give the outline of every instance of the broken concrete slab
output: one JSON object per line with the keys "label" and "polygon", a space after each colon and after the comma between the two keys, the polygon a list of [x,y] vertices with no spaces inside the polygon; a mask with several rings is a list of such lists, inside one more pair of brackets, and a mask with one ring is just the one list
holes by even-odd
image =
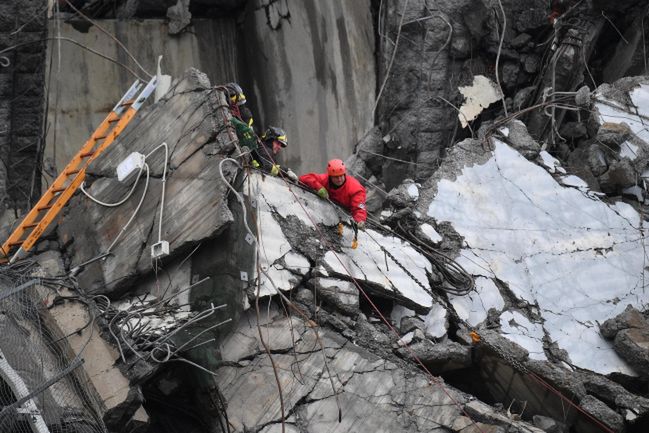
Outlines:
{"label": "broken concrete slab", "polygon": [[580,401],[580,406],[586,411],[598,419],[615,432],[619,433],[624,431],[624,421],[622,416],[610,408],[605,403],[590,395],[585,395]]}
{"label": "broken concrete slab", "polygon": [[[115,347],[102,338],[100,327],[95,320],[99,312],[90,308],[90,304],[75,301],[76,294],[69,290],[61,290],[58,294],[43,286],[36,286],[36,290],[48,308],[42,311],[42,318],[45,325],[53,335],[67,336],[59,342],[63,346],[63,350],[69,361],[79,357],[85,361],[76,373],[86,392],[90,393],[89,398],[96,402],[101,417],[109,428],[117,427],[131,419],[136,412],[140,411],[139,418],[146,420],[146,412],[142,407],[141,393],[138,386],[131,384],[129,378],[115,365],[121,356]],[[50,251],[36,257],[41,269],[39,276],[63,275],[65,271],[59,253]],[[60,296],[73,299],[69,301],[61,300]]]}
{"label": "broken concrete slab", "polygon": [[614,318],[608,320],[600,326],[603,335],[607,338],[614,339],[614,347],[619,355],[633,366],[637,373],[643,376],[649,375],[649,323],[638,310],[629,305],[624,312]]}
{"label": "broken concrete slab", "polygon": [[[403,372],[404,367],[380,358],[323,328],[303,328],[295,333],[294,349],[272,355],[282,388],[288,430],[297,424],[308,431],[350,431],[370,429],[377,432],[398,432],[455,430],[455,420],[460,416],[467,401],[465,396],[452,389],[435,377],[433,385],[420,371]],[[217,370],[218,382],[229,402],[228,416],[236,430],[266,428],[270,431],[278,431],[281,415],[278,393],[272,366],[267,356],[262,351],[253,356],[239,351],[237,342],[226,341],[225,346],[235,350],[230,357],[228,348],[222,353],[231,361]],[[276,329],[288,329],[290,320],[277,313],[271,313],[269,325]],[[491,431],[491,425],[500,424],[481,420],[486,431]],[[324,347],[324,354],[315,340],[316,330]],[[494,412],[485,405],[474,413]],[[534,427],[528,426],[521,431],[539,433]],[[253,332],[249,336],[258,340],[259,333]],[[252,319],[254,311],[247,314]],[[253,346],[261,346],[259,340]]]}
{"label": "broken concrete slab", "polygon": [[347,281],[330,278],[316,278],[309,281],[316,292],[317,296],[340,311],[353,317],[359,312],[359,292],[356,286],[351,281]]}
{"label": "broken concrete slab", "polygon": [[[59,235],[68,248],[73,266],[80,264],[110,250],[111,255],[90,265],[79,274],[79,281],[88,289],[100,293],[110,293],[115,290],[122,290],[139,274],[152,271],[151,246],[160,240],[169,241],[170,254],[185,249],[203,239],[216,236],[232,219],[226,200],[227,188],[219,173],[219,164],[224,157],[205,154],[200,148],[214,142],[226,153],[234,148],[231,133],[225,126],[229,113],[218,108],[221,95],[210,89],[208,79],[196,70],[189,70],[186,75],[174,83],[172,90],[162,100],[139,115],[119,138],[90,166],[89,173],[100,178],[89,188],[89,193],[104,202],[113,203],[126,196],[132,186],[120,184],[114,176],[115,167],[134,150],[146,155],[151,177],[147,182],[146,171],[130,198],[123,206],[107,208],[92,202],[82,195],[71,200],[66,216],[59,227]],[[163,182],[158,178],[164,172],[165,148],[160,146],[164,141],[169,145],[169,156],[164,203],[164,209],[160,210]],[[236,169],[232,164],[225,164],[223,168],[226,179],[231,179]],[[161,238],[158,238],[160,212],[163,212]],[[113,245],[119,235],[119,241]]]}
{"label": "broken concrete slab", "polygon": [[[616,371],[626,374],[635,374],[601,337],[593,321],[605,314],[610,317],[620,312],[625,301],[612,303],[606,300],[623,299],[631,291],[629,302],[636,302],[636,297],[645,298],[638,288],[643,284],[634,277],[643,274],[642,256],[635,253],[643,250],[643,242],[637,233],[640,215],[629,206],[621,203],[610,206],[588,195],[587,191],[562,187],[543,169],[528,161],[512,148],[495,139],[495,151],[488,151],[461,143],[454,154],[468,155],[469,159],[453,158],[431,179],[429,191],[423,191],[416,209],[424,216],[427,212],[437,223],[448,220],[465,241],[458,262],[469,272],[488,279],[496,275],[499,282],[496,288],[502,297],[523,305],[538,305],[538,309],[530,309],[526,320],[538,323],[530,328],[518,327],[530,340],[517,339],[532,353],[543,354],[543,338],[538,337],[546,335],[569,353],[570,359],[576,365],[604,373]],[[593,269],[603,271],[600,264],[592,268],[593,261],[612,267],[605,271],[608,279],[617,272],[615,289],[598,277],[593,279]],[[566,285],[574,287],[575,282],[586,285],[583,292],[576,290],[569,299],[563,295]],[[579,339],[575,340],[575,333],[566,333],[564,320],[569,320],[581,330]],[[610,247],[626,257],[619,263],[625,271],[612,264],[618,256],[605,253]],[[549,276],[570,275],[570,281],[564,283]],[[521,246],[524,250],[518,259],[511,260]],[[547,222],[538,226],[538,232],[530,228],[548,218]],[[488,153],[492,155],[490,162],[481,162]],[[483,194],[488,190],[494,192],[488,200]],[[537,216],[517,219],[528,212]],[[597,314],[590,306],[596,298]],[[542,326],[535,317],[539,314],[543,316]],[[575,279],[575,274],[582,272],[584,277]],[[596,357],[591,356],[593,349],[600,354]],[[573,204],[563,207],[564,202]],[[565,265],[565,271],[558,271]]]}
{"label": "broken concrete slab", "polygon": [[[276,294],[275,287],[285,291],[296,287],[303,277],[286,269],[272,269],[273,265],[290,250],[299,255],[305,264],[316,263],[321,265],[324,276],[333,277],[360,284],[363,289],[376,295],[399,300],[405,305],[424,311],[432,305],[428,276],[432,271],[430,262],[407,242],[381,231],[369,229],[358,232],[358,248],[353,248],[354,231],[347,223],[349,216],[338,207],[318,199],[311,192],[296,188],[283,180],[253,172],[247,178],[248,186],[242,188],[251,201],[255,199],[260,249],[265,252],[261,257],[261,296]],[[342,236],[338,234],[337,227],[342,220],[344,228]]]}
{"label": "broken concrete slab", "polygon": [[455,342],[435,343],[425,340],[411,345],[406,348],[399,349],[397,353],[401,356],[408,359],[414,359],[415,355],[434,374],[440,374],[451,371],[467,368],[472,365],[471,352],[471,348]]}

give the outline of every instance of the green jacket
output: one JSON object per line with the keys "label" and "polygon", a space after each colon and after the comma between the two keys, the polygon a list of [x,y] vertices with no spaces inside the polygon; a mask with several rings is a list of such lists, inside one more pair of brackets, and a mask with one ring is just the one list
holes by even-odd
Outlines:
{"label": "green jacket", "polygon": [[258,145],[257,136],[252,128],[242,121],[232,116],[231,122],[235,129],[238,140],[241,147],[248,147],[252,151],[257,150]]}

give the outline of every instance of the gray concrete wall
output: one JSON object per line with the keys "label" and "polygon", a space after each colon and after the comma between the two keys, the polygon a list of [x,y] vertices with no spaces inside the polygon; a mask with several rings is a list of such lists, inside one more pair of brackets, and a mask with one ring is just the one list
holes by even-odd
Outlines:
{"label": "gray concrete wall", "polygon": [[253,0],[243,25],[249,81],[253,88],[247,92],[255,112],[255,122],[259,129],[269,124],[285,127],[290,144],[283,154],[282,161],[297,171],[322,171],[328,159],[335,157],[345,158],[351,153],[354,144],[374,124],[371,115],[376,93],[373,27],[369,0],[280,0],[267,5],[265,0]]}
{"label": "gray concrete wall", "polygon": [[[88,50],[68,41],[49,41],[48,70],[52,69],[49,84],[48,130],[46,142],[45,158],[55,162],[59,171],[65,166],[136,78],[125,67],[111,62]],[[98,24],[118,38],[149,73],[155,73],[158,55],[163,54],[162,72],[177,77],[189,67],[196,67],[207,74],[212,84],[219,84],[234,80],[238,75],[238,63],[236,29],[234,19],[216,20],[195,20],[189,31],[177,36],[168,35],[165,20],[124,21],[100,20]],[[94,26],[84,33],[59,20],[53,20],[50,24],[50,37],[70,38],[82,45],[117,60],[145,78],[143,73],[113,39]]]}
{"label": "gray concrete wall", "polygon": [[[206,73],[213,84],[237,81],[243,84],[255,116],[255,125],[260,133],[269,124],[285,127],[289,137],[289,146],[283,153],[281,162],[293,168],[296,172],[322,170],[331,157],[348,157],[356,143],[373,124],[371,114],[376,92],[373,27],[369,0],[280,0],[262,8],[260,0],[253,0],[239,29],[233,18],[218,20],[194,20],[192,29],[176,37],[169,37],[164,20],[125,21],[101,20],[99,24],[118,38],[148,71],[154,72],[157,55],[164,54],[163,72],[177,76],[191,65]],[[45,157],[55,161],[57,168],[61,170],[128,87],[134,78],[128,70],[70,42],[62,41],[60,45],[61,59],[59,70],[58,43],[50,42],[52,77],[49,87],[48,130]],[[60,20],[50,24],[50,36],[61,35],[115,59],[141,74],[137,67],[112,39],[93,26],[85,34]]]}
{"label": "gray concrete wall", "polygon": [[[30,201],[40,196],[38,189],[40,177],[36,171],[42,142],[44,89],[43,85],[45,45],[42,41],[46,36],[47,23],[45,11],[41,0],[0,1],[0,50],[9,49],[0,55],[0,216],[6,207],[16,209],[18,214],[26,208]],[[4,215],[4,222],[13,218],[13,211]]]}

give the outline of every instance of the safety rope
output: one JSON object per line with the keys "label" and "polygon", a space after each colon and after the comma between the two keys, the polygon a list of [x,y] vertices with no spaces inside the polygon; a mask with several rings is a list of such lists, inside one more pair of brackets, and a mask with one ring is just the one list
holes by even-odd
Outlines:
{"label": "safety rope", "polygon": [[[377,241],[373,239],[390,259],[394,261],[401,269],[427,293],[440,301],[442,305],[452,318],[467,329],[475,347],[482,345],[491,350],[515,369],[529,376],[557,395],[608,433],[615,433],[592,415],[563,395],[560,391],[553,387],[537,375],[533,373],[522,363],[509,353],[481,338],[477,330],[460,317],[452,306],[448,305],[448,301],[433,295],[432,291],[424,286],[414,275]],[[356,287],[380,319],[397,338],[401,338],[400,334],[384,316],[330,244],[321,229],[299,199],[291,187],[295,185],[302,189],[313,193],[312,190],[297,183],[290,183],[280,170],[280,178],[284,181],[295,201],[307,216],[318,235],[322,245],[330,250],[343,268]],[[405,349],[430,379],[431,383],[440,387],[445,394],[467,418],[471,419],[479,433],[485,433],[459,402],[451,396],[444,384],[435,377],[408,344]],[[437,252],[444,259],[456,266],[455,271],[465,278],[460,278],[466,285],[470,285],[469,292],[474,286],[474,281],[471,275],[449,257]],[[423,248],[419,245],[415,245],[403,236],[388,227],[372,222],[379,230],[387,231],[417,248]],[[327,200],[338,211],[348,215],[337,203]],[[271,161],[276,162],[266,149],[267,154]],[[447,275],[453,275],[450,271]],[[435,251],[431,246],[430,250]]]}
{"label": "safety rope", "polygon": [[[299,205],[315,229],[322,245],[331,251],[350,279],[380,319],[397,338],[402,338],[394,327],[385,317],[358,281],[352,274],[349,268],[329,242],[319,226],[315,221],[312,216],[299,199],[291,187],[293,184],[288,182],[283,173],[280,172],[280,177],[286,184],[290,192],[293,196],[294,202]],[[421,368],[429,378],[429,382],[439,387],[442,391],[465,416],[472,421],[476,428],[481,433],[485,432],[460,403],[452,396],[448,390],[440,380],[434,376],[417,355],[411,347],[405,346],[411,357]],[[272,155],[268,154],[269,157],[272,161]],[[304,188],[298,185],[300,188]]]}
{"label": "safety rope", "polygon": [[[435,295],[430,289],[426,287],[392,254],[379,242],[366,232],[371,239],[376,243],[385,254],[425,291],[440,303],[454,321],[467,329],[472,340],[474,347],[482,346],[490,350],[509,365],[522,374],[530,376],[535,381],[539,383],[565,401],[607,433],[615,433],[595,417],[563,395],[560,391],[532,372],[519,360],[510,353],[482,338],[477,329],[461,318],[449,302],[445,299]],[[399,337],[398,333],[378,310],[340,259],[336,253],[332,250],[341,264],[345,269],[348,275],[382,320]],[[447,256],[434,251],[458,267],[459,273],[467,278],[463,283],[471,286],[466,290],[465,294],[474,288],[474,280],[461,266]],[[389,232],[416,247],[408,238],[408,231],[401,227],[399,228],[405,233],[403,235],[385,226],[372,222],[372,224],[385,231]],[[412,357],[427,373],[432,375],[423,365],[413,352],[409,350]],[[337,204],[328,200],[338,211],[347,215],[345,211]],[[306,213],[306,209],[301,204],[293,192],[296,201]],[[311,220],[317,231],[321,234],[320,228]],[[443,290],[449,291],[448,287]],[[325,239],[321,235],[321,240]],[[405,346],[407,350],[410,346]]]}

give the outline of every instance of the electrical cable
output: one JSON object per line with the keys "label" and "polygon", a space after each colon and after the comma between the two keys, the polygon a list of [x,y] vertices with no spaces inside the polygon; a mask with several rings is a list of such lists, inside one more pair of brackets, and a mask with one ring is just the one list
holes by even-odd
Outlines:
{"label": "electrical cable", "polygon": [[108,254],[110,253],[112,249],[123,234],[127,229],[139,211],[143,203],[148,189],[149,181],[149,168],[148,164],[144,163],[144,165],[146,172],[146,179],[143,192],[139,202],[133,213],[129,219],[123,227],[110,245],[107,249],[105,253]]}
{"label": "electrical cable", "polygon": [[85,182],[81,182],[80,188],[81,192],[92,201],[102,206],[109,207],[117,207],[121,205],[127,201],[131,196],[135,190],[142,173],[144,170],[144,164],[139,170],[136,178],[130,190],[126,196],[121,200],[114,203],[110,203],[104,202],[98,199],[85,190]]}
{"label": "electrical cable", "polygon": [[[401,337],[394,327],[385,317],[360,284],[357,279],[353,276],[346,263],[340,257],[334,248],[330,245],[321,229],[306,208],[304,207],[290,187],[289,191],[293,196],[295,201],[301,208],[310,221],[320,239],[321,244],[329,249],[337,260],[353,283],[366,300],[373,310],[390,330],[397,338]],[[485,433],[455,398],[451,396],[449,392],[443,384],[438,380],[434,376],[417,355],[408,345],[406,348],[412,358],[422,369],[430,379],[430,382],[441,388],[442,392],[446,395],[467,418],[473,421],[477,429],[481,433]],[[288,186],[289,182],[282,175],[281,177]],[[252,234],[247,226],[247,222],[244,220],[247,230]],[[231,189],[232,187],[228,184]]]}
{"label": "electrical cable", "polygon": [[163,167],[161,200],[160,201],[160,211],[158,229],[158,242],[162,242],[162,226],[163,214],[165,198],[165,191],[167,170],[169,154],[168,144],[164,142],[158,146],[148,153],[145,157],[145,159],[149,158],[151,155],[159,149],[164,147],[165,151],[164,165]]}
{"label": "electrical cable", "polygon": [[[74,11],[91,24],[97,27],[101,31],[107,35],[111,38],[118,44],[140,69],[142,71],[150,78],[154,76],[146,70],[130,52],[126,47],[117,37],[106,30],[94,20],[93,20],[87,16],[73,5],[69,0],[64,0],[67,5],[71,7]],[[58,3],[57,8],[58,10]]]}

